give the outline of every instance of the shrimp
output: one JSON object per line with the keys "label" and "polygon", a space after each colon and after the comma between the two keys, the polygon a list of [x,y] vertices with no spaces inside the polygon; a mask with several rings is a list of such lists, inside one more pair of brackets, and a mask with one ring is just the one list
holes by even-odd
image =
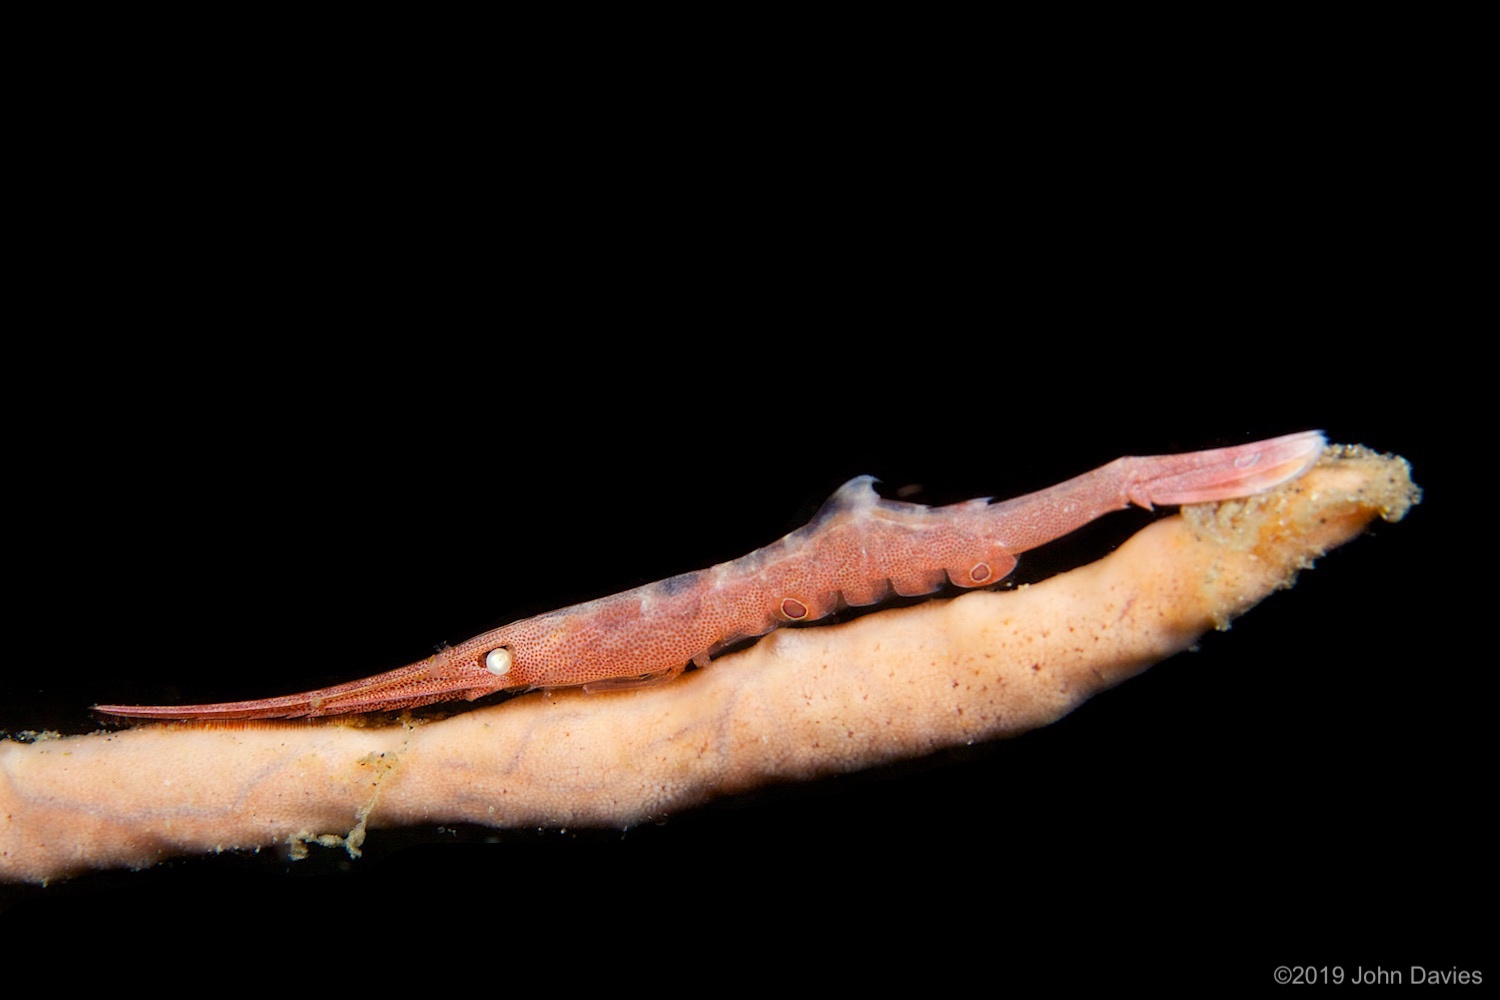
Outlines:
{"label": "shrimp", "polygon": [[169,719],[262,719],[312,717],[402,709],[461,699],[470,701],[505,690],[584,686],[588,689],[655,682],[677,676],[691,663],[701,668],[728,646],[786,625],[815,622],[844,607],[875,604],[889,597],[932,594],[946,583],[965,589],[996,585],[1014,569],[1019,554],[1065,535],[1107,513],[1129,507],[1209,502],[1257,494],[1303,474],[1326,445],[1321,432],[1309,431],[1232,447],[1171,455],[1123,458],[1052,487],[997,504],[985,497],[936,508],[879,497],[869,476],[856,477],[837,489],[809,523],[765,547],[734,560],[502,626],[406,666],[358,680],[303,693],[256,700],[183,706],[95,705],[95,711],[122,717]]}

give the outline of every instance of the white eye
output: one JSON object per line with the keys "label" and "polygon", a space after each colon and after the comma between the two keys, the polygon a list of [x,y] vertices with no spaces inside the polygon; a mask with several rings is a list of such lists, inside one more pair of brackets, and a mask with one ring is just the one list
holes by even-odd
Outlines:
{"label": "white eye", "polygon": [[502,646],[491,650],[485,657],[485,667],[492,673],[498,675],[505,675],[511,670],[514,658],[512,652],[507,648]]}

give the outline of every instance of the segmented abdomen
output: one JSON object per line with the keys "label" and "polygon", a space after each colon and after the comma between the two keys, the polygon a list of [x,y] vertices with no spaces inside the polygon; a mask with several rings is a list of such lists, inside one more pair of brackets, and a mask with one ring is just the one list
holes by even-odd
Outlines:
{"label": "segmented abdomen", "polygon": [[927,507],[879,499],[868,477],[859,477],[839,489],[808,525],[740,559],[515,623],[465,643],[455,653],[506,645],[516,657],[508,685],[567,686],[673,670],[739,639],[761,635],[785,624],[816,621],[846,605],[869,605],[884,599],[891,590],[906,597],[931,593],[948,581],[964,588],[996,584],[1015,566],[1015,557],[993,536],[995,524],[982,522],[987,499],[945,508],[935,517]]}

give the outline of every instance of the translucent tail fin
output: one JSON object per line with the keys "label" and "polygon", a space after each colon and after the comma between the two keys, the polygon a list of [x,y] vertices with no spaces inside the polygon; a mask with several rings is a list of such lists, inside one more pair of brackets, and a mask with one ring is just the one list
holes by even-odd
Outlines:
{"label": "translucent tail fin", "polygon": [[1320,431],[1308,431],[1238,446],[1174,455],[1132,458],[1127,491],[1131,502],[1146,508],[1159,504],[1193,504],[1246,496],[1261,492],[1298,476],[1314,464],[1327,442]]}

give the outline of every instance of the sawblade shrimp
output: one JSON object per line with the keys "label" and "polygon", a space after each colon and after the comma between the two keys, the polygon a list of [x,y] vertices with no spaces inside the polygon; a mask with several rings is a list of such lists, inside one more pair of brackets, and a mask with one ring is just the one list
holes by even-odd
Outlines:
{"label": "sawblade shrimp", "polygon": [[1208,502],[1252,495],[1297,477],[1314,463],[1326,443],[1320,432],[1304,432],[1232,447],[1170,455],[1122,458],[1053,487],[998,503],[985,497],[936,508],[879,497],[869,476],[853,478],[834,493],[807,525],[739,559],[501,626],[409,665],[358,680],[298,694],[247,701],[177,706],[97,705],[96,711],[123,717],[171,719],[261,719],[311,717],[401,709],[454,700],[473,700],[502,691],[574,686],[609,687],[670,679],[692,664],[703,668],[724,648],[786,625],[815,622],[846,606],[874,605],[892,595],[929,595],[948,583],[965,590],[996,585],[1012,571],[1020,554],[1071,532],[1106,513],[1127,508]]}

